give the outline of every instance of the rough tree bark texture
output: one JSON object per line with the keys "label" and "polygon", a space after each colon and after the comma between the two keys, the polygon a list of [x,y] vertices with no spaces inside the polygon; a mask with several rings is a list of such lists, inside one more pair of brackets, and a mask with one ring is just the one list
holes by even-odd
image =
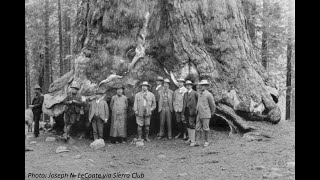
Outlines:
{"label": "rough tree bark texture", "polygon": [[44,21],[45,25],[44,34],[45,43],[44,52],[44,74],[43,78],[44,78],[43,86],[42,91],[43,89],[43,93],[47,93],[49,88],[50,82],[50,67],[49,50],[49,4],[48,0],[45,0],[45,8]]}
{"label": "rough tree bark texture", "polygon": [[242,3],[244,10],[245,15],[247,19],[247,23],[246,23],[248,30],[250,39],[251,39],[253,46],[255,45],[256,37],[256,29],[255,25],[256,23],[257,7],[256,0],[243,0]]}
{"label": "rough tree bark texture", "polygon": [[261,50],[261,54],[262,64],[265,69],[269,68],[268,67],[268,34],[267,30],[268,26],[268,10],[269,0],[263,0],[263,10],[262,27],[262,39]]}
{"label": "rough tree bark texture", "polygon": [[[157,75],[161,75],[175,82],[178,77],[189,78],[197,82],[201,79],[206,78],[211,82],[210,90],[213,94],[217,105],[216,115],[228,122],[232,132],[246,132],[254,129],[245,122],[249,120],[268,121],[276,124],[280,119],[280,109],[273,100],[270,93],[271,87],[266,86],[265,81],[267,77],[261,65],[257,60],[245,25],[245,18],[240,0],[218,0],[214,1],[200,0],[191,0],[187,1],[177,0],[119,0],[83,0],[77,16],[77,38],[74,49],[77,56],[75,63],[75,70],[68,73],[50,85],[50,94],[46,94],[43,108],[44,112],[53,115],[57,115],[63,113],[63,107],[60,103],[66,96],[67,86],[75,80],[81,83],[80,93],[84,96],[90,96],[94,93],[94,89],[98,87],[107,90],[107,102],[115,92],[114,87],[120,83],[126,86],[125,93],[132,105],[134,94],[140,90],[139,85],[142,81],[147,80],[154,86]],[[131,70],[127,68],[135,56],[140,44],[145,51],[145,55],[137,60]],[[131,108],[128,117],[134,118]],[[171,83],[171,88],[176,89],[175,83]],[[137,39],[145,37],[145,41],[141,42]],[[150,15],[146,21],[146,13]]]}
{"label": "rough tree bark texture", "polygon": [[26,108],[31,104],[31,100],[30,83],[30,76],[28,56],[27,43],[25,39],[25,82],[26,98]]}

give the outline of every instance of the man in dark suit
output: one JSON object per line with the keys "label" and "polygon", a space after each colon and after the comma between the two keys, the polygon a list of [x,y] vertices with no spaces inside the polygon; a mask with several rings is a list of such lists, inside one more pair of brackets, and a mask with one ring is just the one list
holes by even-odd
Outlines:
{"label": "man in dark suit", "polygon": [[159,107],[158,111],[160,114],[160,128],[159,135],[157,138],[157,139],[161,139],[164,135],[164,126],[165,122],[167,123],[168,139],[172,139],[172,128],[171,124],[173,108],[173,91],[169,89],[169,85],[170,81],[169,79],[165,79],[164,82],[163,89],[159,91],[159,98],[158,107]]}
{"label": "man in dark suit", "polygon": [[104,99],[104,91],[100,90],[96,90],[96,99],[90,102],[89,115],[89,122],[91,122],[93,131],[93,134],[94,140],[101,139],[103,139],[103,133],[104,123],[107,123],[109,115],[109,108],[107,103]]}
{"label": "man in dark suit", "polygon": [[187,80],[185,84],[187,91],[184,95],[183,106],[182,112],[183,116],[182,117],[187,123],[187,128],[189,139],[185,142],[190,144],[191,147],[198,145],[195,142],[195,137],[196,117],[196,109],[198,100],[198,96],[197,92],[192,89],[192,86],[195,84],[191,82],[193,81]]}
{"label": "man in dark suit", "polygon": [[207,90],[209,87],[209,82],[206,80],[201,80],[199,84],[199,91],[197,107],[196,129],[197,132],[196,137],[196,141],[197,143],[200,138],[200,134],[202,129],[204,132],[204,138],[205,140],[204,147],[208,146],[209,144],[208,140],[209,124],[211,118],[214,114],[216,108],[214,99],[212,94]]}
{"label": "man in dark suit", "polygon": [[152,92],[154,94],[156,102],[156,109],[153,111],[151,120],[150,125],[150,129],[152,133],[157,132],[158,132],[157,125],[158,125],[160,121],[159,117],[160,117],[158,110],[159,91],[162,89],[163,89],[163,80],[164,80],[162,76],[158,76],[156,81],[156,85],[157,86],[153,87]]}
{"label": "man in dark suit", "polygon": [[43,95],[41,93],[41,89],[39,85],[35,85],[34,89],[36,94],[32,101],[32,105],[29,105],[30,108],[32,108],[34,124],[34,137],[38,137],[39,133],[39,122],[41,117],[42,111],[42,106],[44,99]]}

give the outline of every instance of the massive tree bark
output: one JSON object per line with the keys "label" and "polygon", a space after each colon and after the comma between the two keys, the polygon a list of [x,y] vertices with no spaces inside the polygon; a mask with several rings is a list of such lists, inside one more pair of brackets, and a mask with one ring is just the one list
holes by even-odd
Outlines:
{"label": "massive tree bark", "polygon": [[262,64],[265,69],[267,69],[268,65],[268,34],[267,30],[268,26],[268,16],[269,0],[263,0],[263,6],[262,29],[262,39],[261,50],[261,54]]}
{"label": "massive tree bark", "polygon": [[31,100],[30,83],[30,76],[28,56],[28,52],[27,43],[25,39],[25,82],[26,98],[26,107],[27,107],[31,104]]}
{"label": "massive tree bark", "polygon": [[250,38],[253,46],[255,45],[256,39],[256,21],[257,9],[257,5],[256,0],[243,0],[242,3],[244,9],[244,13],[247,19],[247,23],[246,24],[248,29],[249,35]]}
{"label": "massive tree bark", "polygon": [[[123,84],[126,88],[125,93],[132,105],[134,94],[139,91],[139,84],[146,79],[154,86],[157,75],[172,79],[171,88],[176,90],[176,79],[181,77],[191,79],[196,82],[206,77],[211,83],[210,90],[214,96],[217,106],[216,115],[228,123],[232,132],[246,132],[255,128],[248,125],[247,121],[268,121],[274,123],[279,122],[281,115],[280,110],[271,96],[270,88],[265,83],[267,76],[261,65],[257,60],[245,24],[245,18],[240,0],[219,0],[215,1],[199,0],[182,1],[178,0],[135,0],[129,1],[119,0],[83,0],[77,15],[76,25],[77,33],[74,51],[77,55],[75,62],[75,68],[50,85],[49,94],[46,94],[43,109],[45,113],[56,116],[63,113],[64,107],[61,103],[65,97],[69,86],[72,81],[78,81],[81,85],[80,93],[84,96],[91,96],[96,88],[104,89],[107,93],[107,102],[115,92],[114,87],[119,84]],[[134,118],[131,108],[128,117]]]}
{"label": "massive tree bark", "polygon": [[44,38],[45,42],[44,53],[44,74],[43,79],[44,77],[43,88],[43,92],[46,93],[47,93],[49,88],[50,82],[50,67],[49,50],[49,4],[48,0],[45,0],[45,8],[44,21],[45,25],[44,30]]}

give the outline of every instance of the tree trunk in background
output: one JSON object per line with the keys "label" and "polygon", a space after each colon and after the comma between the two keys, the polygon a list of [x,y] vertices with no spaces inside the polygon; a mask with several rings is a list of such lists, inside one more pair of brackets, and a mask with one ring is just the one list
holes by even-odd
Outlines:
{"label": "tree trunk in background", "polygon": [[288,20],[288,31],[287,50],[287,71],[286,90],[286,114],[285,119],[288,120],[290,119],[291,101],[292,94],[291,93],[292,86],[291,84],[292,78],[291,80],[292,74],[292,57],[293,39],[293,11],[294,13],[293,4],[294,3],[292,0],[288,0],[288,9],[289,13]]}
{"label": "tree trunk in background", "polygon": [[44,81],[43,92],[46,93],[47,93],[49,88],[50,82],[50,66],[49,49],[49,4],[48,0],[45,0],[45,13],[44,17],[45,29],[44,36],[45,41],[44,54]]}
{"label": "tree trunk in background", "polygon": [[[218,0],[214,1],[200,0],[196,1],[162,0],[103,1],[83,0],[78,12],[75,26],[77,31],[74,51],[77,55],[75,61],[75,70],[56,80],[51,86],[49,93],[45,95],[44,107],[44,113],[56,116],[64,112],[64,107],[61,103],[66,96],[68,85],[76,80],[81,86],[79,93],[84,96],[92,96],[96,89],[106,90],[106,98],[107,102],[116,93],[114,88],[120,84],[125,86],[125,94],[129,100],[128,127],[135,129],[134,113],[132,109],[134,96],[140,89],[140,83],[147,80],[154,88],[157,75],[171,79],[170,89],[177,89],[176,78],[188,78],[197,83],[201,79],[207,78],[211,85],[209,89],[214,96],[217,107],[215,117],[227,122],[232,132],[247,132],[255,128],[246,121],[265,121],[276,123],[280,121],[281,113],[279,108],[274,101],[271,95],[270,87],[266,85],[267,75],[260,62],[256,59],[255,52],[251,43],[248,31],[245,26],[245,17],[243,13],[241,2],[237,0]],[[128,67],[135,58],[142,55],[130,69]]]}
{"label": "tree trunk in background", "polygon": [[64,59],[63,55],[63,51],[62,36],[62,27],[61,23],[62,25],[61,14],[61,0],[58,0],[58,14],[59,30],[59,59],[60,71],[60,75],[61,77],[64,73],[64,68],[63,57]]}
{"label": "tree trunk in background", "polygon": [[25,74],[26,82],[25,86],[26,92],[26,107],[27,109],[30,103],[31,105],[31,100],[30,83],[30,73],[29,68],[30,70],[28,59],[28,51],[26,39],[25,40]]}
{"label": "tree trunk in background", "polygon": [[[66,56],[71,55],[71,38],[71,34],[70,29],[71,31],[70,22],[70,18],[68,14],[68,10],[67,8],[64,12],[64,35],[65,33],[64,40],[64,50],[65,54],[64,59],[66,66],[66,72],[69,72],[71,69],[71,65],[70,58],[66,58]],[[66,7],[70,8],[70,2],[66,0],[65,1],[64,3]]]}
{"label": "tree trunk in background", "polygon": [[257,7],[256,0],[244,0],[242,4],[243,4],[244,12],[246,16],[247,20],[247,25],[250,38],[254,47],[256,40],[256,29],[255,25],[256,23]]}
{"label": "tree trunk in background", "polygon": [[267,69],[268,63],[268,36],[267,32],[268,24],[268,10],[269,0],[263,0],[263,9],[262,26],[262,37],[261,54],[262,64],[265,69]]}

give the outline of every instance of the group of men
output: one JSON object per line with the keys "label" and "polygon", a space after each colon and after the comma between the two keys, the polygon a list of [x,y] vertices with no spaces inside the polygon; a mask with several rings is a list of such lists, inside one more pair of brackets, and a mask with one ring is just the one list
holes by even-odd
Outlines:
{"label": "group of men", "polygon": [[178,138],[182,135],[184,140],[192,146],[199,146],[199,141],[202,130],[204,133],[204,141],[205,139],[204,147],[209,145],[208,139],[209,123],[211,118],[214,114],[216,108],[213,96],[208,90],[209,84],[208,80],[201,80],[199,83],[199,93],[193,90],[194,83],[190,80],[179,79],[177,80],[179,88],[174,91],[169,89],[170,81],[169,79],[164,79],[160,75],[157,79],[157,86],[152,92],[148,91],[150,84],[146,81],[141,84],[142,91],[135,95],[134,106],[133,110],[134,110],[136,117],[136,122],[138,126],[138,140],[142,140],[142,130],[144,125],[145,135],[145,140],[150,142],[149,134],[150,118],[153,117],[153,123],[158,122],[156,117],[159,117],[160,129],[156,139],[162,139],[165,135],[165,122],[167,125],[167,131],[168,139],[172,139],[172,112],[175,116],[178,129],[178,133],[174,138]]}
{"label": "group of men", "polygon": [[[160,76],[157,79],[157,86],[151,91],[147,90],[152,86],[146,81],[140,84],[142,90],[135,95],[133,108],[136,118],[138,137],[138,141],[143,141],[142,137],[144,128],[145,141],[150,141],[149,135],[150,131],[150,120],[152,124],[159,123],[160,127],[159,132],[156,139],[164,138],[165,134],[165,122],[167,125],[167,131],[168,139],[172,139],[172,114],[174,113],[178,130],[176,138],[182,137],[191,146],[199,146],[198,142],[201,136],[201,132],[204,131],[204,147],[209,145],[208,139],[209,125],[210,118],[214,115],[215,109],[215,104],[213,96],[208,90],[209,84],[208,80],[202,80],[198,83],[199,87],[199,92],[193,90],[194,83],[190,80],[178,79],[178,89],[172,91],[169,87],[171,81]],[[63,138],[67,141],[71,138],[70,131],[75,122],[80,120],[80,115],[84,113],[82,107],[86,102],[89,106],[88,118],[93,130],[93,134],[94,140],[103,139],[103,134],[104,124],[108,122],[109,114],[109,107],[111,111],[111,121],[110,134],[114,143],[120,142],[125,143],[127,135],[127,124],[128,98],[123,94],[124,88],[122,85],[116,88],[117,94],[111,97],[110,107],[105,100],[105,92],[101,90],[97,90],[94,97],[83,99],[78,92],[80,88],[78,82],[73,82],[70,87],[70,92],[63,102],[66,106],[64,117],[64,131]],[[35,129],[34,134],[36,138],[39,134],[39,123],[43,100],[43,96],[40,92],[41,88],[36,84],[35,89],[36,94],[30,106],[34,114]]]}

